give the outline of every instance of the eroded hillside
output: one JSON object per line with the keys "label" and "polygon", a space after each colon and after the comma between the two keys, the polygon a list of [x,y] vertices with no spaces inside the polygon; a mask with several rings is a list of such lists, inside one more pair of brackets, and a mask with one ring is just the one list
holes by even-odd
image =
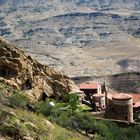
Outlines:
{"label": "eroded hillside", "polygon": [[43,96],[48,96],[61,97],[65,94],[70,92],[75,89],[76,89],[76,87],[72,81],[65,75],[59,72],[57,72],[45,65],[43,65],[39,63],[30,56],[29,55],[25,55],[23,51],[17,48],[2,38],[0,38],[0,81],[1,81],[10,85],[18,89],[28,91],[29,95],[34,98],[39,99],[45,97]]}
{"label": "eroded hillside", "polygon": [[[140,2],[136,0],[124,0],[126,1],[118,0],[120,1],[112,0],[87,0],[65,1],[55,0],[51,1],[39,0],[40,1],[34,0],[29,1],[25,0],[16,1],[18,0],[9,0],[5,1],[1,1],[0,10],[1,10],[0,17],[0,32],[2,36],[15,43],[21,46],[30,54],[42,63],[47,64],[57,70],[62,71],[71,76],[84,75],[94,75],[98,76],[118,73],[128,71],[128,69],[122,68],[119,63],[120,61],[124,61],[129,59],[131,61],[139,61],[140,47],[139,48],[140,40],[140,26],[139,28],[140,20]],[[136,63],[129,63],[131,68],[129,71],[140,71],[137,67]]]}

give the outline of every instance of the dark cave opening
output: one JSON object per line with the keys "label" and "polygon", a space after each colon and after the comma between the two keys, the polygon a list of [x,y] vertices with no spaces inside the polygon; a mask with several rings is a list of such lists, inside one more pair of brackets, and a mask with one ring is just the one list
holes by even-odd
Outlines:
{"label": "dark cave opening", "polygon": [[12,78],[12,77],[16,76],[16,74],[15,70],[14,70],[9,67],[5,66],[1,65],[3,66],[0,66],[0,77],[8,78]]}
{"label": "dark cave opening", "polygon": [[42,101],[46,101],[47,96],[48,97],[45,92],[43,92],[41,98]]}
{"label": "dark cave opening", "polygon": [[24,90],[28,90],[32,89],[32,84],[31,80],[27,79],[23,85],[22,88]]}

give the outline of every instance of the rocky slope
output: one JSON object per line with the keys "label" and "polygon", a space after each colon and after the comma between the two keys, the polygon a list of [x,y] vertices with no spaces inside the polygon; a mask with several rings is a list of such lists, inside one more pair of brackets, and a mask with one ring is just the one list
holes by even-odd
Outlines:
{"label": "rocky slope", "polygon": [[[54,100],[53,101],[55,104],[55,108],[50,108],[49,103],[49,102],[53,100],[48,98],[45,102],[39,101],[35,101],[29,100],[29,99],[24,91],[17,90],[12,87],[2,83],[0,82],[0,140],[20,140],[18,139],[25,140],[47,140],[45,139],[52,140],[59,140],[60,138],[67,139],[90,140],[87,136],[84,136],[76,131],[72,130],[68,130],[63,127],[65,126],[60,126],[56,124],[54,119],[53,118],[53,113],[56,118],[61,118],[62,122],[63,121],[63,117],[56,117],[56,113],[55,112],[51,110],[53,109],[57,112],[58,112],[63,115],[63,113],[61,113],[62,109],[60,111],[60,106],[56,107],[62,103],[60,103]],[[45,114],[42,114],[41,110],[44,111]]]}
{"label": "rocky slope", "polygon": [[98,77],[96,80],[104,82],[105,81],[106,81],[107,85],[113,89],[114,90],[119,92],[130,93],[140,93],[140,72],[127,72],[129,73],[124,73],[108,76],[106,76],[98,79]]}
{"label": "rocky slope", "polygon": [[125,73],[113,75],[114,76],[109,76],[105,78],[108,83],[111,85],[109,86],[116,90],[120,92],[133,93],[140,93],[140,72],[128,72],[130,73]]}
{"label": "rocky slope", "polygon": [[27,91],[32,97],[37,99],[42,98],[45,96],[56,96],[60,97],[67,93],[68,93],[73,90],[77,88],[76,87],[72,81],[65,75],[61,73],[57,72],[45,65],[43,65],[39,63],[30,56],[29,55],[25,55],[24,52],[0,37],[0,81],[4,81],[3,82],[13,86],[18,89],[21,89]]}

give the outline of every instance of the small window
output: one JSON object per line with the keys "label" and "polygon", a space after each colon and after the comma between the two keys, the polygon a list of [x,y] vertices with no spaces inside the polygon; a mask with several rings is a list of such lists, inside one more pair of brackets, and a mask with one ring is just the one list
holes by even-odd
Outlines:
{"label": "small window", "polygon": [[126,122],[128,119],[126,115],[125,118]]}
{"label": "small window", "polygon": [[109,109],[112,111],[110,112],[115,112],[115,109],[113,108]]}

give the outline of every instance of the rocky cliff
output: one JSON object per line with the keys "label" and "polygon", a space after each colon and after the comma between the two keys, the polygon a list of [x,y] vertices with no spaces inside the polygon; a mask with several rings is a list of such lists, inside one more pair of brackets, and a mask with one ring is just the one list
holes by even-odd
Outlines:
{"label": "rocky cliff", "polygon": [[67,93],[68,93],[76,89],[76,87],[72,81],[65,75],[59,72],[57,72],[45,65],[43,65],[39,63],[30,56],[25,54],[24,53],[24,52],[0,37],[0,81],[4,81],[3,82],[15,87],[15,88],[27,91],[27,93],[29,93],[33,97],[37,99],[42,98],[46,96],[60,96],[60,97]]}

